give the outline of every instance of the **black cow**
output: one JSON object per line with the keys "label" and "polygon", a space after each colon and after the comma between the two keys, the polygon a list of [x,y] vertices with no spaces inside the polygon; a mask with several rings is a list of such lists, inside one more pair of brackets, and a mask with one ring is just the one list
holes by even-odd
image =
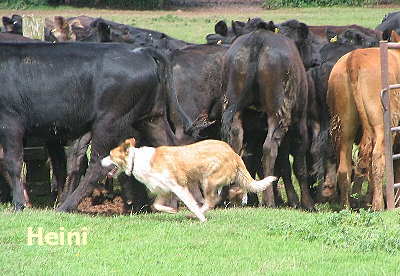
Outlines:
{"label": "black cow", "polygon": [[381,37],[382,33],[379,31],[373,30],[359,25],[353,24],[351,25],[347,25],[339,26],[331,25],[309,26],[309,30],[317,37],[322,40],[326,42],[324,43],[330,42],[329,35],[327,37],[328,32],[333,32],[339,34],[349,29],[357,30],[365,35],[379,40]]}
{"label": "black cow", "polygon": [[323,46],[319,44],[316,45],[317,42],[309,31],[307,25],[296,20],[290,20],[277,25],[276,25],[271,21],[267,22],[260,18],[254,18],[248,20],[246,23],[238,21],[232,21],[232,27],[229,29],[224,21],[219,21],[215,26],[215,34],[209,34],[206,38],[208,44],[231,44],[237,37],[251,32],[262,26],[266,26],[267,29],[275,32],[279,32],[284,35],[292,39],[296,44],[306,69],[319,64],[319,49]]}
{"label": "black cow", "polygon": [[[179,102],[189,117],[204,128],[200,133],[199,138],[195,138],[184,134],[183,126],[179,115],[173,109],[169,113],[169,119],[175,133],[180,144],[186,144],[195,142],[201,139],[221,139],[221,121],[224,98],[222,73],[223,67],[223,58],[228,48],[221,45],[193,45],[173,51],[171,55],[171,60],[173,68],[174,83]],[[246,109],[243,113],[244,118],[243,126],[246,130],[246,135],[243,139],[243,151],[240,153],[248,169],[254,178],[260,163],[261,155],[259,149],[265,139],[265,125],[260,127],[254,122],[259,122],[264,115],[252,109]],[[254,206],[258,206],[258,197],[254,194],[249,194],[247,203]]]}
{"label": "black cow", "polygon": [[[174,39],[160,32],[133,27],[99,18],[95,18],[84,16],[78,16],[65,19],[62,17],[55,17],[54,22],[48,19],[46,21],[45,35],[46,39],[53,42],[67,40],[87,42],[93,41],[104,42],[122,42],[131,44],[132,48],[147,46],[159,49],[167,53],[191,44],[183,41]],[[71,147],[68,157],[68,174],[65,191],[59,200],[62,202],[65,197],[70,193],[72,193],[77,185],[82,174],[85,171],[86,161],[85,149],[86,150],[91,139],[83,137],[74,143]],[[133,198],[127,195],[126,202],[135,202]],[[163,145],[158,143],[154,144],[148,141],[146,145],[153,146]],[[126,191],[127,194],[133,194],[133,192]],[[140,205],[147,203],[143,201]],[[141,144],[141,139],[137,141]],[[126,207],[131,208],[131,206]]]}
{"label": "black cow", "polygon": [[[40,41],[36,40],[17,34],[11,32],[9,33],[5,32],[1,32],[0,35],[0,42],[38,42]],[[10,195],[10,188],[6,183],[6,182],[3,177],[3,167],[0,163],[0,202],[7,202],[11,200]],[[26,195],[26,200],[29,201],[27,190],[25,186],[26,183],[24,183],[25,190],[24,193],[25,197]],[[1,148],[0,156],[4,156]]]}
{"label": "black cow", "polygon": [[97,30],[97,42],[123,42],[132,44],[132,46],[137,47],[153,47],[159,49],[164,52],[170,52],[174,50],[179,49],[192,44],[184,41],[173,38],[163,33],[151,30],[140,28],[135,27],[106,20],[98,18],[90,25]]}
{"label": "black cow", "polygon": [[282,34],[294,41],[296,45],[304,64],[305,68],[307,69],[320,64],[320,58],[319,51],[322,46],[320,41],[316,39],[314,35],[310,32],[308,26],[304,23],[300,22],[296,20],[288,20],[278,25],[278,31]]}
{"label": "black cow", "polygon": [[[25,136],[38,137],[52,143],[63,145],[67,139],[74,139],[89,131],[92,131],[92,151],[90,164],[86,174],[77,188],[57,210],[69,211],[75,208],[84,195],[91,191],[97,180],[106,173],[98,161],[124,138],[143,135],[161,143],[175,144],[175,138],[168,124],[166,114],[166,97],[170,97],[171,101],[177,100],[171,88],[171,77],[170,66],[165,58],[156,51],[149,49],[132,49],[129,45],[111,44],[93,44],[87,43],[57,44],[37,43],[28,45],[23,43],[13,44],[4,43],[0,45],[0,66],[8,69],[0,73],[2,88],[0,92],[0,143],[3,147],[5,171],[6,175],[11,181],[13,199],[16,209],[23,209],[24,202],[19,175],[22,157],[22,143]],[[185,126],[190,124],[189,118],[184,116]]]}
{"label": "black cow", "polygon": [[[332,30],[328,29],[326,34],[327,38],[330,42],[337,42],[342,45],[346,46],[347,45],[352,45],[359,46],[364,48],[371,47],[375,47],[379,46],[379,41],[378,37],[369,35],[359,30],[350,28],[338,33]],[[326,52],[331,48],[327,47],[323,50]]]}
{"label": "black cow", "polygon": [[[174,83],[179,102],[187,114],[194,120],[202,120],[197,123],[203,124],[205,128],[200,134],[201,137],[216,139],[220,139],[220,122],[222,111],[222,101],[223,97],[221,72],[222,70],[222,59],[228,48],[216,45],[193,45],[174,51],[171,55],[170,59],[173,67]],[[184,126],[180,118],[181,117],[174,109],[169,111],[169,119],[178,139],[183,143],[191,143],[195,141],[192,136],[185,135],[184,130]]]}
{"label": "black cow", "polygon": [[[241,32],[253,30],[259,26],[266,25],[268,30],[280,33],[292,39],[295,43],[299,51],[305,67],[310,68],[320,63],[320,56],[319,51],[322,46],[312,33],[309,32],[307,25],[296,20],[290,20],[275,26],[272,22],[267,23],[257,17],[250,20],[242,26]],[[248,134],[250,130],[253,135],[244,135],[244,137],[251,137],[243,147],[245,151],[242,156],[251,171],[257,170],[261,157],[255,149],[259,149],[262,145],[266,135],[265,126],[255,127],[254,120],[250,120],[252,124],[247,123],[249,114],[257,117],[262,120],[263,113],[248,109],[244,109],[242,114],[243,120],[242,119],[243,126]],[[299,154],[296,148],[297,143],[295,135],[289,135],[284,140],[279,152],[277,162],[277,166],[275,166],[275,175],[283,177],[288,196],[288,205],[295,207],[299,206],[299,201],[292,184],[291,175],[292,170],[287,158],[288,153],[295,155]],[[315,93],[311,90],[308,94],[309,109],[308,114],[309,135],[315,140],[318,135],[318,117],[315,113]],[[309,159],[310,167],[311,170],[306,174],[316,175],[316,167],[312,162],[322,163],[317,155],[317,149],[307,148],[307,152],[314,157]],[[275,191],[276,199],[277,204],[282,204],[282,200],[278,192],[279,191]],[[313,82],[308,85],[313,88]],[[307,145],[301,145],[304,147],[310,147]],[[315,183],[315,181],[309,183]]]}
{"label": "black cow", "polygon": [[18,34],[16,35],[21,35],[23,34],[22,23],[22,17],[19,15],[15,15],[15,14],[10,17],[3,16],[2,19],[3,25],[4,27],[2,31],[7,33]]}
{"label": "black cow", "polygon": [[222,20],[216,23],[214,28],[215,34],[207,34],[206,39],[208,44],[232,44],[233,42],[238,36],[249,33],[257,29],[258,24],[265,22],[260,18],[255,18],[251,19],[249,18],[247,22],[235,21],[231,21],[231,27],[228,27],[226,23]]}
{"label": "black cow", "polygon": [[390,40],[390,38],[392,30],[396,31],[398,34],[400,30],[400,11],[396,11],[398,12],[393,12],[386,15],[385,16],[382,21],[375,29],[375,30],[380,31],[382,32],[382,36],[383,40]]}
{"label": "black cow", "polygon": [[[222,120],[222,129],[223,137],[232,145],[236,152],[240,152],[243,147],[242,138],[245,134],[242,127],[242,111],[253,106],[266,115],[267,136],[263,146],[263,158],[262,162],[264,175],[273,175],[279,147],[287,149],[285,138],[288,134],[297,138],[293,147],[296,151],[294,165],[295,170],[301,186],[302,192],[301,202],[304,208],[312,210],[314,206],[309,190],[306,160],[306,152],[308,143],[307,120],[307,78],[303,63],[295,44],[289,39],[284,36],[265,29],[260,29],[248,34],[238,37],[227,52],[224,59],[224,75],[223,80],[227,82],[224,86],[226,90],[226,105]],[[263,195],[264,204],[275,207],[276,185],[274,185],[274,194],[269,188]],[[288,160],[288,150],[282,153],[282,158]],[[293,187],[288,187],[290,197],[294,191]]]}
{"label": "black cow", "polygon": [[[358,25],[336,26],[309,26],[296,20],[288,20],[275,26],[274,31],[279,32],[294,40],[303,60],[306,69],[316,66],[321,65],[320,52],[321,48],[331,41],[329,40],[338,34],[342,35],[342,41],[345,36],[349,41],[352,40],[351,44],[363,43],[363,47],[373,47],[376,41],[379,41],[381,33]],[[262,18],[253,18],[246,22],[232,21],[232,26],[228,27],[224,21],[219,21],[215,26],[215,34],[210,34],[205,37],[208,44],[230,44],[239,36],[256,30],[259,24],[267,24]],[[354,42],[357,40],[363,40],[359,42]]]}
{"label": "black cow", "polygon": [[34,42],[38,42],[38,40],[35,40],[18,34],[10,33],[0,33],[0,42]]}

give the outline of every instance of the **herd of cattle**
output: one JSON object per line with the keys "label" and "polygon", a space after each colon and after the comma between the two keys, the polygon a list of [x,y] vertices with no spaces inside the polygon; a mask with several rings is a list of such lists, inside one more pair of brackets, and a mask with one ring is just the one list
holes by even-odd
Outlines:
{"label": "herd of cattle", "polygon": [[[3,18],[3,31],[0,36],[0,201],[12,200],[17,210],[22,209],[29,201],[25,184],[20,178],[24,145],[33,138],[48,149],[58,191],[59,211],[74,211],[82,198],[92,192],[108,173],[100,164],[101,159],[126,138],[135,137],[140,145],[156,146],[189,144],[202,139],[221,139],[229,143],[235,151],[241,155],[252,175],[273,175],[282,177],[287,196],[286,204],[276,184],[262,194],[262,205],[270,207],[285,204],[314,211],[316,202],[340,200],[342,208],[369,206],[376,210],[384,209],[382,189],[383,170],[382,143],[381,116],[379,93],[379,57],[367,50],[378,52],[377,48],[362,50],[355,49],[377,47],[381,39],[395,41],[400,30],[400,12],[387,14],[375,31],[358,25],[338,26],[309,26],[294,19],[278,24],[258,18],[250,19],[246,22],[235,21],[229,26],[222,20],[215,25],[215,33],[207,35],[205,44],[198,45],[175,39],[163,33],[85,16],[65,18],[59,16],[45,21],[45,43],[22,36],[22,18],[17,15]],[[148,205],[150,201],[144,185],[122,174],[119,179],[127,207],[137,211]],[[393,82],[398,77],[400,57],[393,51]],[[370,184],[367,195],[350,199],[350,194],[361,194],[362,182],[368,178]],[[352,143],[360,144],[359,162],[352,161]],[[293,186],[291,163],[301,191],[300,200]],[[247,204],[254,206],[259,205],[257,194],[249,194]],[[89,164],[85,153],[91,143],[91,156]],[[400,117],[395,108],[393,123],[397,125]],[[71,144],[68,157],[63,149],[66,144]],[[369,88],[372,94],[362,95]],[[293,155],[293,162],[289,162],[289,155]]]}

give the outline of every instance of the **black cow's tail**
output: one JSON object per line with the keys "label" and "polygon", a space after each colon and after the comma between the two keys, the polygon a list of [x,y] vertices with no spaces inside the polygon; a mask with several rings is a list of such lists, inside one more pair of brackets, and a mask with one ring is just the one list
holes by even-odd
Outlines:
{"label": "black cow's tail", "polygon": [[[243,90],[239,92],[240,95],[238,99],[233,99],[229,98],[231,93],[229,91],[225,91],[226,98],[227,106],[222,115],[221,134],[222,139],[231,145],[232,140],[232,136],[231,129],[233,119],[236,113],[242,111],[246,106],[250,105],[253,100],[254,91],[256,80],[259,61],[259,53],[263,45],[263,42],[258,40],[256,35],[248,39],[254,40],[253,43],[248,43],[251,45],[250,50],[248,61],[248,67],[246,76],[245,83]],[[228,79],[229,82],[233,80]]]}
{"label": "black cow's tail", "polygon": [[184,128],[185,134],[189,135],[195,138],[199,138],[199,132],[208,126],[202,123],[197,119],[193,121],[186,113],[183,109],[178,100],[174,83],[171,63],[168,58],[168,57],[162,54],[158,51],[152,48],[146,48],[146,50],[153,58],[156,62],[158,67],[159,73],[159,78],[162,85],[162,90],[167,92],[168,101],[172,106],[180,115]]}

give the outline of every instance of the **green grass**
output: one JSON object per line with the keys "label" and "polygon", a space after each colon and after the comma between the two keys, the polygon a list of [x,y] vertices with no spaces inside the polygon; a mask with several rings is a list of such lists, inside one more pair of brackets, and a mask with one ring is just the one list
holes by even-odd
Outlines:
{"label": "green grass", "polygon": [[[174,215],[156,214],[110,217],[90,217],[85,215],[56,213],[52,211],[27,210],[20,213],[12,213],[4,206],[0,207],[0,257],[3,274],[41,274],[45,275],[58,274],[98,274],[163,275],[247,275],[262,274],[357,275],[400,274],[400,212],[371,213],[367,212],[351,213],[346,211],[338,213],[306,213],[293,210],[247,209],[214,210],[208,215],[209,221],[204,224],[186,218],[187,211]],[[53,231],[58,233],[61,226],[67,231],[76,231],[84,227],[88,227],[88,243],[84,246],[71,246],[27,245],[27,227],[43,227],[45,233]]]}

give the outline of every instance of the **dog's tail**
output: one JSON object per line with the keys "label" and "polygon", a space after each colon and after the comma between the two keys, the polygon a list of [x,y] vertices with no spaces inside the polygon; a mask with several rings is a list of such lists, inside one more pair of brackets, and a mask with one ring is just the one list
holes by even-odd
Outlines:
{"label": "dog's tail", "polygon": [[270,176],[266,177],[263,179],[258,181],[253,179],[250,174],[247,170],[241,158],[239,157],[240,164],[237,172],[236,179],[236,183],[243,189],[247,192],[259,192],[263,191],[269,186],[273,184],[273,182],[277,180],[278,178],[274,176]]}

